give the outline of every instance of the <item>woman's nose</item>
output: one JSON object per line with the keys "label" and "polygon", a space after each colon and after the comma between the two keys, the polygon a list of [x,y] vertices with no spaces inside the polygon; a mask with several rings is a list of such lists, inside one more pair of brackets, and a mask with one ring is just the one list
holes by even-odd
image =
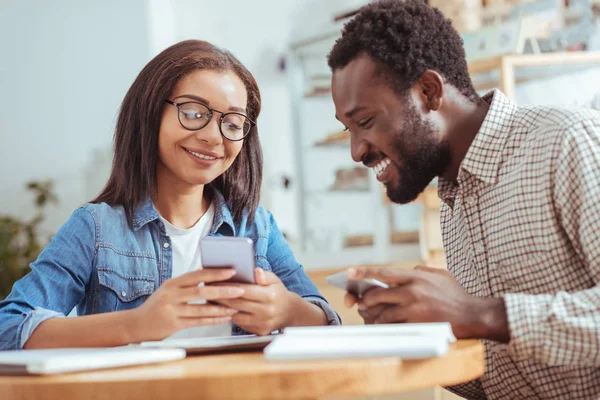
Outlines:
{"label": "woman's nose", "polygon": [[217,145],[222,143],[223,139],[220,130],[220,120],[219,115],[213,115],[211,119],[207,125],[203,128],[196,132],[197,139],[202,140],[212,145]]}

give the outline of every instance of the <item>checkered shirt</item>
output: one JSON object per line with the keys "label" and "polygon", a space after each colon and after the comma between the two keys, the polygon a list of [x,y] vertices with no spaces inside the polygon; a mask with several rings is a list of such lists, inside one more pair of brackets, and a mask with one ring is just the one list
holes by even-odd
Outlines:
{"label": "checkered shirt", "polygon": [[508,345],[484,340],[486,351],[486,372],[482,378],[450,389],[469,399],[600,399],[600,235],[600,113],[590,110],[569,110],[546,107],[518,107],[497,90],[483,97],[490,105],[489,111],[461,165],[456,183],[441,178],[438,183],[438,193],[441,199],[441,224],[448,269],[470,294],[480,297],[502,297],[505,301],[511,340]]}

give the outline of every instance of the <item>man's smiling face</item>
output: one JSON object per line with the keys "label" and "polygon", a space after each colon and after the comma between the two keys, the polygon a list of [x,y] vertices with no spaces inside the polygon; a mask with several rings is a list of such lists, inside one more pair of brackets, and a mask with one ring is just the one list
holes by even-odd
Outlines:
{"label": "man's smiling face", "polygon": [[360,55],[342,68],[333,71],[332,92],[337,117],[351,132],[351,152],[353,160],[375,170],[378,180],[386,186],[388,196],[393,202],[403,204],[413,201],[435,177],[442,174],[450,163],[450,152],[448,143],[440,137],[433,124],[427,118],[428,110],[418,94],[420,90],[418,82],[401,96],[394,90],[391,82],[384,77],[373,60],[366,55]]}

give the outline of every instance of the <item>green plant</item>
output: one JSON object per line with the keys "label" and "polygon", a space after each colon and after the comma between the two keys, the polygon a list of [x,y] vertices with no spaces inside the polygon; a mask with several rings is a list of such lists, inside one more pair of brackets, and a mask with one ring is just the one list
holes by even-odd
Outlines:
{"label": "green plant", "polygon": [[45,181],[34,181],[27,183],[26,188],[34,194],[34,205],[36,209],[36,214],[29,222],[10,215],[0,215],[0,299],[5,298],[10,292],[14,283],[30,271],[29,264],[36,259],[45,244],[40,241],[39,226],[44,219],[44,208],[50,203],[57,203],[58,199],[53,191],[53,183],[50,179]]}

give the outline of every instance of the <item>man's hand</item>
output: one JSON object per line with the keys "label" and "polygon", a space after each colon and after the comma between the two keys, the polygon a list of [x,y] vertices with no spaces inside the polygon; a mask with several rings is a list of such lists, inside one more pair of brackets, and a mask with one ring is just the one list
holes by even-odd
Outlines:
{"label": "man's hand", "polygon": [[456,338],[484,338],[505,342],[509,341],[508,323],[503,298],[477,298],[467,293],[448,271],[426,267],[417,267],[413,270],[406,270],[391,268],[370,268],[352,268],[348,270],[348,278],[357,280],[372,278],[387,283],[390,287],[386,289],[378,288],[370,290],[360,300],[348,293],[345,298],[345,303],[349,308],[358,302],[359,313],[367,323],[387,323],[450,322]]}

